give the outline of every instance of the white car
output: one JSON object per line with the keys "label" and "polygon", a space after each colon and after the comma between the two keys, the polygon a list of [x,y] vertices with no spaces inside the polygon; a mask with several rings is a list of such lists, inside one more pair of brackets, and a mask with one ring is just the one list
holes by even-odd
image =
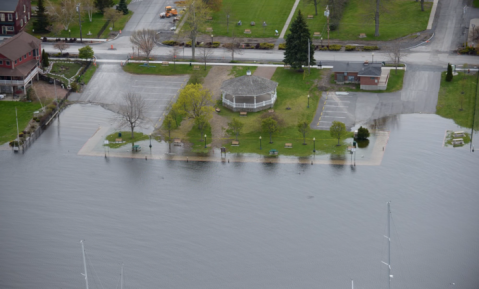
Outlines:
{"label": "white car", "polygon": [[5,95],[1,94],[0,95],[0,99],[4,99],[5,97]]}

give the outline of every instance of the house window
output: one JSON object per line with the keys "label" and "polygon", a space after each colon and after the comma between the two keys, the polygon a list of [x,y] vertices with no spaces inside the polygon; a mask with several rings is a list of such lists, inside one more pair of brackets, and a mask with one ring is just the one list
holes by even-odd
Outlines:
{"label": "house window", "polygon": [[26,5],[23,5],[23,12],[26,12]]}
{"label": "house window", "polygon": [[0,65],[3,65],[3,60],[0,60]]}
{"label": "house window", "polygon": [[14,63],[17,64],[17,60],[15,60]]}
{"label": "house window", "polygon": [[6,60],[6,65],[9,66],[10,66],[10,61],[8,60]]}
{"label": "house window", "polygon": [[29,56],[31,56],[31,52],[29,52]]}
{"label": "house window", "polygon": [[18,20],[18,14],[19,13],[15,12],[15,19]]}
{"label": "house window", "polygon": [[353,82],[355,81],[355,77],[353,76],[348,76],[348,81]]}
{"label": "house window", "polygon": [[371,80],[375,80],[375,77],[370,77]]}
{"label": "house window", "polygon": [[5,20],[5,14],[3,13],[1,13],[0,16],[1,21],[4,22]]}
{"label": "house window", "polygon": [[7,14],[8,16],[8,21],[13,21],[13,19],[12,14]]}
{"label": "house window", "polygon": [[23,19],[21,19],[20,24],[21,27],[23,27]]}
{"label": "house window", "polygon": [[7,26],[6,29],[6,31],[12,31],[13,32],[14,31],[14,27],[12,26]]}

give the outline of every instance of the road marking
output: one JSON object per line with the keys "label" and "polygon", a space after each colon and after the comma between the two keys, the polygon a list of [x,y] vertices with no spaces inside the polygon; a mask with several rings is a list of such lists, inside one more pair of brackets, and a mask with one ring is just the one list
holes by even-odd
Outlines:
{"label": "road marking", "polygon": [[326,106],[339,107],[345,107],[347,106],[337,105],[324,105]]}
{"label": "road marking", "polygon": [[330,116],[323,116],[324,119],[324,117],[331,118],[347,118],[345,117]]}
{"label": "road marking", "polygon": [[323,112],[327,112],[340,113],[347,113],[349,112],[341,111],[325,111]]}

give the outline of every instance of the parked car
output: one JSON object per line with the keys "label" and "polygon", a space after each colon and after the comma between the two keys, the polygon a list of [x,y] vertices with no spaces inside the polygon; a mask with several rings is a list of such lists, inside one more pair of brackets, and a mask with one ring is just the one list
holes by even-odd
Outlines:
{"label": "parked car", "polygon": [[5,98],[5,95],[1,94],[0,95],[0,100]]}

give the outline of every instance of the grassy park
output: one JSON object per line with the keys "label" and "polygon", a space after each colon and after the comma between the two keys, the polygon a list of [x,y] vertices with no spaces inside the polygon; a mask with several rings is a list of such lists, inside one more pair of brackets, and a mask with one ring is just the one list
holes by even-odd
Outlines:
{"label": "grassy park", "polygon": [[477,74],[467,74],[465,75],[461,72],[453,78],[454,79],[450,82],[445,81],[446,72],[443,72],[441,76],[441,83],[436,110],[436,114],[446,118],[452,119],[458,125],[467,128],[471,128],[473,124],[473,118],[476,102],[475,102],[477,86]]}
{"label": "grassy park", "polygon": [[149,135],[144,134],[140,132],[134,132],[134,138],[131,138],[131,131],[121,131],[122,137],[121,136],[122,142],[118,143],[114,142],[119,138],[118,135],[119,132],[116,132],[109,135],[105,139],[109,141],[109,144],[104,146],[107,146],[111,148],[119,148],[125,146],[125,145],[134,143],[140,141],[147,140],[149,139]]}
{"label": "grassy park", "polygon": [[[295,1],[293,0],[244,0],[240,1],[230,0],[223,0],[222,11],[212,13],[212,19],[208,25],[214,30],[212,34],[220,36],[231,36],[234,32],[236,36],[241,37],[263,38],[270,37],[275,37],[275,30],[281,32]],[[229,25],[229,29],[227,29],[227,11],[230,10]],[[252,34],[244,34],[245,29],[250,29]],[[240,19],[242,23],[241,27],[236,25]],[[249,25],[253,21],[255,22],[255,26]],[[266,22],[267,26],[263,28],[263,22]]]}
{"label": "grassy park", "polygon": [[15,139],[17,134],[17,130],[15,112],[15,108],[17,108],[18,118],[18,125],[20,132],[24,129],[32,118],[33,116],[33,112],[41,108],[40,103],[36,102],[28,102],[6,101],[0,101],[0,115],[2,116],[0,119],[0,145]]}
{"label": "grassy park", "polygon": [[[263,114],[269,114],[268,111],[264,111],[253,113],[248,113],[247,117],[239,117],[239,114],[225,109],[221,109],[220,115],[225,117],[230,121],[234,116],[244,123],[244,128],[238,139],[241,145],[237,146],[231,146],[231,141],[227,141],[227,151],[235,153],[254,153],[268,155],[270,149],[276,149],[281,155],[307,156],[311,155],[313,150],[313,138],[316,138],[316,146],[317,154],[324,154],[328,153],[337,154],[343,154],[346,150],[346,145],[336,146],[338,140],[331,137],[329,131],[325,131],[311,130],[306,136],[306,141],[307,145],[302,145],[303,141],[303,137],[298,131],[296,126],[299,121],[304,120],[309,122],[313,119],[321,94],[316,88],[316,82],[321,76],[321,70],[312,70],[310,76],[305,73],[299,73],[293,70],[286,70],[282,68],[278,68],[271,79],[279,83],[277,90],[278,98],[274,106],[275,114],[282,118],[283,124],[279,131],[272,135],[273,144],[269,144],[269,134],[261,131],[261,118]],[[292,148],[284,148],[285,143],[292,143]],[[259,140],[260,135],[262,138],[262,148],[260,151]],[[309,109],[308,106],[308,94],[310,95],[309,104]],[[350,137],[350,133],[345,134]],[[340,141],[344,144],[343,140]]]}

